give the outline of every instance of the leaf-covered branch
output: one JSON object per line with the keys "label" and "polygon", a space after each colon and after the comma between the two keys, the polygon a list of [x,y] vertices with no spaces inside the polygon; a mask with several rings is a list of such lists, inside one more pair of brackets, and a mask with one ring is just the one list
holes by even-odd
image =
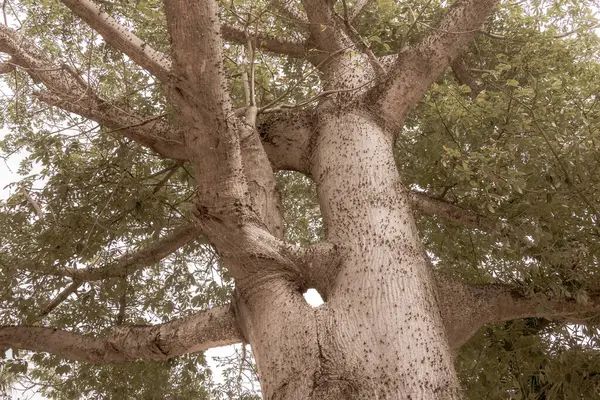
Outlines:
{"label": "leaf-covered branch", "polygon": [[237,343],[244,339],[237,325],[235,316],[230,307],[220,307],[199,312],[190,316],[153,326],[115,326],[105,337],[97,337],[70,332],[54,328],[31,326],[8,326],[0,327],[0,348],[7,347],[52,353],[64,358],[98,364],[113,364],[124,363],[140,360],[163,360],[184,354],[197,352],[211,348]]}
{"label": "leaf-covered branch", "polygon": [[47,59],[34,45],[17,32],[5,26],[0,26],[0,52],[11,54],[11,62],[25,70],[35,82],[42,82],[47,89],[38,93],[38,98],[49,104],[80,115],[95,121],[108,128],[118,132],[166,157],[177,159],[182,159],[185,155],[182,146],[182,141],[178,134],[172,130],[164,120],[163,116],[151,116],[141,115],[129,109],[124,105],[106,101],[95,94],[91,88],[72,67],[55,63]]}
{"label": "leaf-covered branch", "polygon": [[475,37],[480,26],[496,7],[498,0],[457,0],[448,10],[442,18],[439,24],[419,43],[414,47],[401,51],[388,73],[388,78],[377,86],[371,93],[370,102],[376,104],[373,109],[380,115],[386,126],[394,135],[398,132],[412,107],[416,104],[433,81],[435,81],[466,44]]}
{"label": "leaf-covered branch", "polygon": [[153,150],[158,154],[175,160],[186,161],[187,156],[184,150],[182,133],[172,128],[166,121],[164,115],[150,116],[141,115],[129,110],[122,105],[95,99],[86,95],[82,95],[78,98],[68,93],[60,93],[53,91],[40,91],[35,95],[38,99],[48,104],[92,120],[109,129],[110,133],[120,134],[136,142]]}
{"label": "leaf-covered branch", "polygon": [[81,269],[69,268],[63,268],[59,269],[54,273],[57,275],[68,276],[77,281],[93,281],[117,277],[125,277],[142,268],[148,266],[161,260],[174,252],[183,246],[194,241],[203,234],[200,229],[194,222],[186,225],[181,226],[165,237],[152,243],[149,246],[131,254],[126,254],[118,259],[114,262],[98,268],[89,267]]}
{"label": "leaf-covered branch", "polygon": [[140,39],[103,10],[91,0],[61,0],[72,12],[81,18],[91,27],[103,37],[105,41],[128,56],[135,62],[142,67],[147,70],[159,80],[165,82],[168,77],[169,71],[171,67],[170,62],[165,55],[155,50],[147,43]]}

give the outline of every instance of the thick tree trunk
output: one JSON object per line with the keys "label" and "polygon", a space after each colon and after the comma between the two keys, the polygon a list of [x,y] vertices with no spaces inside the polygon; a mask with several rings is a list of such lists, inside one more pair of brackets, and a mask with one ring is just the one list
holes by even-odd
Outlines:
{"label": "thick tree trunk", "polygon": [[280,276],[258,283],[238,281],[241,295],[238,301],[240,318],[257,360],[264,399],[370,399],[460,399],[461,395],[435,296],[432,275],[415,226],[407,195],[402,188],[393,156],[391,138],[366,116],[322,110],[317,125],[318,135],[313,153],[312,174],[317,184],[328,241],[343,248],[343,260],[332,280],[326,284],[325,304],[317,309],[310,309],[303,300],[297,286]]}

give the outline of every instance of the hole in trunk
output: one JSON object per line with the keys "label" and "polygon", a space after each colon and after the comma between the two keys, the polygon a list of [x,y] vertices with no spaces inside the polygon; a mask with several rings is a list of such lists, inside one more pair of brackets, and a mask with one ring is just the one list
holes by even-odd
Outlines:
{"label": "hole in trunk", "polygon": [[307,303],[313,307],[317,307],[323,304],[324,302],[321,296],[317,290],[313,288],[309,288],[303,295]]}

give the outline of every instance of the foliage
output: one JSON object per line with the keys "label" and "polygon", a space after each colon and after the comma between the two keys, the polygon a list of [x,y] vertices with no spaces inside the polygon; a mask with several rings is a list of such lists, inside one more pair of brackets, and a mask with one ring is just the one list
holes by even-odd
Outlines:
{"label": "foliage", "polygon": [[[600,286],[598,271],[600,248],[600,104],[600,41],[595,30],[597,4],[572,0],[534,1],[504,2],[493,20],[461,58],[473,74],[474,87],[459,81],[450,70],[432,87],[411,116],[396,145],[397,165],[404,179],[411,187],[504,223],[504,228],[491,233],[465,228],[437,217],[420,216],[419,224],[425,244],[438,268],[474,282],[518,282],[532,291],[548,290],[582,303]],[[227,301],[232,291],[232,281],[216,261],[210,245],[186,246],[166,260],[127,277],[84,284],[48,316],[39,317],[38,310],[68,284],[65,278],[47,273],[58,267],[98,267],[171,231],[187,219],[193,193],[193,179],[186,166],[159,159],[131,141],[76,116],[45,105],[34,96],[40,85],[19,70],[3,76],[2,124],[5,134],[0,146],[3,156],[25,155],[18,170],[23,179],[8,186],[10,194],[0,205],[0,324],[41,323],[84,333],[101,334],[116,323],[144,324],[162,322]],[[594,321],[575,327],[543,320],[523,320],[490,327],[480,332],[465,348],[456,364],[471,399],[594,399],[600,391],[599,332]],[[24,354],[14,360],[0,360],[0,386],[23,373],[43,386],[43,395],[53,399],[104,398],[257,398],[253,391],[239,388],[240,362],[252,372],[250,361],[232,357],[222,385],[214,387],[203,356],[191,355],[160,363],[137,363],[126,366],[93,366],[65,361],[53,356]],[[46,0],[10,1],[10,23],[32,39],[49,55],[86,74],[93,88],[106,97],[151,114],[170,113],[159,86],[142,70],[102,40],[58,2]],[[392,54],[417,41],[435,22],[445,1],[372,1],[354,24],[376,55]],[[320,92],[319,79],[306,62],[258,53],[255,77],[259,107],[278,99],[292,105]],[[315,190],[308,179],[296,173],[281,172],[278,176],[288,240],[305,246],[323,236]],[[159,0],[113,0],[102,5],[155,48],[168,52],[168,40]],[[299,36],[297,28],[274,15],[267,1],[223,1],[223,20],[290,39]],[[234,101],[241,106],[244,102],[242,46],[231,45],[226,48],[226,65]],[[41,205],[45,218],[38,218],[26,192]]]}

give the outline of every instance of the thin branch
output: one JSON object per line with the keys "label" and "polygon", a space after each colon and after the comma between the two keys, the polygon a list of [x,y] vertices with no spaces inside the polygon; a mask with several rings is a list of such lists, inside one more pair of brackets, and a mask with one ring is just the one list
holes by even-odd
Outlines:
{"label": "thin branch", "polygon": [[165,55],[155,50],[147,43],[140,39],[103,10],[91,0],[61,0],[72,12],[84,20],[87,24],[101,35],[105,41],[128,56],[135,62],[143,68],[147,70],[159,80],[165,82],[168,78],[169,72],[171,68],[171,63]]}
{"label": "thin branch", "polygon": [[75,280],[63,290],[53,299],[42,307],[33,321],[27,321],[31,324],[38,321],[49,314],[64,301],[84,283],[79,281]]}
{"label": "thin branch", "polygon": [[116,320],[116,325],[122,325],[126,319],[127,303],[127,291],[128,285],[127,278],[123,278],[120,287],[121,285],[122,292],[120,296],[118,306],[119,304],[119,309]]}
{"label": "thin branch", "polygon": [[245,45],[250,38],[254,47],[263,51],[277,54],[286,55],[297,58],[302,58],[306,57],[307,51],[306,46],[303,42],[295,41],[294,40],[274,37],[260,32],[247,31],[230,26],[223,25],[221,28],[222,35],[225,40],[234,42]]}
{"label": "thin branch", "polygon": [[174,252],[183,246],[196,240],[200,237],[202,233],[199,227],[194,223],[190,223],[175,230],[164,238],[154,242],[147,247],[132,254],[127,254],[121,257],[114,262],[99,268],[93,268],[91,267],[79,269],[73,268],[61,268],[54,271],[54,275],[64,276],[68,276],[78,281],[93,281],[118,277],[123,278],[133,273],[141,268],[151,265],[161,260]]}
{"label": "thin branch", "polygon": [[399,54],[397,59],[388,72],[388,78],[372,89],[366,104],[375,104],[370,107],[375,114],[380,116],[381,123],[394,135],[398,133],[406,117],[412,108],[421,98],[431,83],[437,79],[465,45],[474,38],[483,22],[492,13],[499,0],[457,0],[447,11],[436,28],[434,29],[413,48],[406,49]]}
{"label": "thin branch", "polygon": [[409,193],[412,206],[421,213],[432,216],[438,216],[470,228],[478,229],[489,232],[499,228],[501,221],[494,220],[466,209],[457,206],[442,200],[434,198],[422,192],[413,191]]}
{"label": "thin branch", "polygon": [[[574,34],[595,29],[600,27],[600,23],[592,24],[587,26],[583,26],[561,34],[553,35],[552,38],[557,39],[565,38]],[[481,30],[478,32],[492,39],[501,40],[524,41],[524,39],[513,38],[506,36],[501,35],[483,30]]]}
{"label": "thin branch", "polygon": [[20,185],[20,190],[26,198],[28,202],[34,209],[40,221],[43,221],[44,219],[43,213],[39,204],[35,199],[33,199],[27,190],[23,185]]}
{"label": "thin branch", "polygon": [[[249,84],[250,82],[249,89],[249,98],[248,104],[251,108],[256,106],[255,80],[255,53],[252,41],[248,38],[247,46],[247,50],[249,54]],[[255,127],[256,122],[254,118],[251,122],[247,121],[251,126]]]}
{"label": "thin branch", "polygon": [[[371,65],[378,77],[383,77],[386,73],[384,68],[372,51],[369,44],[364,40],[360,34],[352,25],[346,12],[343,18],[335,13],[336,18],[340,21],[345,28],[346,32],[348,36],[367,57]],[[344,5],[345,7],[345,0]]]}
{"label": "thin branch", "polygon": [[116,326],[104,337],[99,338],[56,329],[48,327],[22,326],[8,326],[0,327],[0,347],[11,347],[33,351],[48,352],[73,360],[101,364],[115,364],[132,362],[138,360],[164,360],[184,354],[197,352],[211,348],[243,342],[243,336],[237,325],[236,318],[230,307],[220,307],[199,312],[190,316],[168,322],[164,324],[151,326]]}
{"label": "thin branch", "polygon": [[354,6],[349,14],[349,22],[353,21],[359,16],[370,1],[371,0],[357,0]]}

